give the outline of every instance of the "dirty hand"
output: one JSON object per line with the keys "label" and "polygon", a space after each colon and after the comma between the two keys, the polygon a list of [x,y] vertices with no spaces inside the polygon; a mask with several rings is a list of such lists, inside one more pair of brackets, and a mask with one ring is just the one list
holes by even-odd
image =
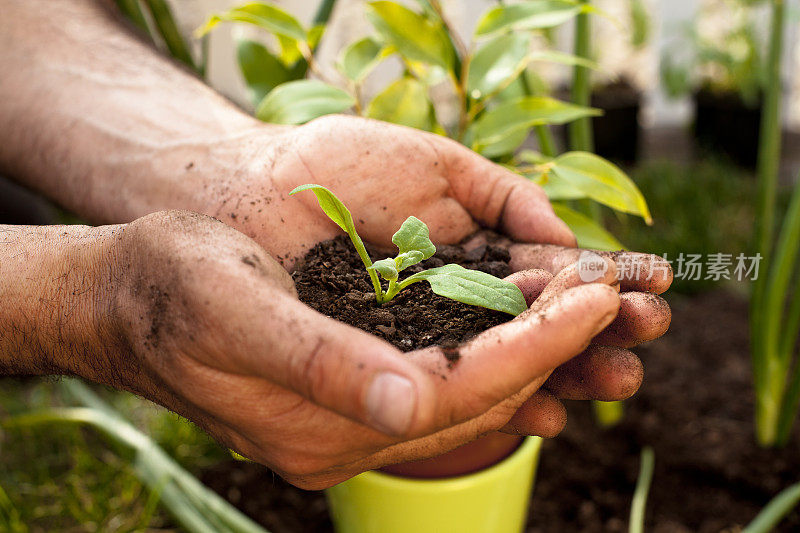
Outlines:
{"label": "dirty hand", "polygon": [[[109,253],[112,294],[100,330],[112,336],[103,345],[120,347],[110,357],[106,370],[86,377],[132,390],[188,417],[224,443],[248,457],[265,464],[296,485],[307,488],[324,488],[368,469],[440,454],[497,428],[512,433],[553,435],[564,421],[540,416],[558,402],[549,393],[534,394],[554,369],[580,352],[615,318],[619,305],[613,262],[598,283],[583,284],[572,267],[553,278],[541,270],[514,276],[530,300],[536,299],[530,310],[511,322],[492,328],[461,347],[459,363],[450,371],[439,347],[403,354],[383,340],[319,314],[297,300],[289,275],[251,239],[212,218],[180,212],[151,214],[126,226]],[[597,368],[590,364],[579,371],[583,376],[572,390],[593,398],[598,391],[615,399],[630,395],[638,386],[642,369],[632,368],[633,379],[598,382]]]}
{"label": "dirty hand", "polygon": [[[573,234],[555,214],[541,188],[453,141],[440,136],[372,120],[336,115],[323,117],[300,127],[288,128],[252,149],[242,172],[210,189],[206,211],[254,238],[288,269],[313,245],[342,232],[322,211],[312,195],[287,196],[289,191],[303,183],[318,183],[331,189],[352,211],[359,234],[372,244],[391,246],[391,236],[410,214],[427,223],[434,243],[454,243],[462,240],[483,226],[502,232],[509,239],[496,243],[510,248],[513,270],[542,269],[554,274],[579,258]],[[612,256],[622,275],[622,306],[619,317],[597,341],[604,345],[625,348],[662,336],[669,324],[671,316],[667,303],[657,295],[668,289],[673,276],[667,264],[654,255],[625,253]],[[578,379],[573,370],[581,360],[557,373],[559,395],[567,399],[584,396],[567,385]],[[633,380],[635,375],[619,375],[636,364],[612,365],[616,372],[608,372],[608,380]],[[605,354],[630,361],[642,366],[630,351],[603,348]],[[563,418],[563,408],[557,405],[555,411],[541,414],[543,418]],[[638,265],[637,279],[633,279],[631,261]],[[591,359],[599,365],[601,357]]]}

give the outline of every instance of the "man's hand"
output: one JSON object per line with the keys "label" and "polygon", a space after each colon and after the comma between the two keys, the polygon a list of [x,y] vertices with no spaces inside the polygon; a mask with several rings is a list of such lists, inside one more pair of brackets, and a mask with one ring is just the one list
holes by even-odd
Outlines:
{"label": "man's hand", "polygon": [[195,203],[187,207],[211,214],[251,236],[288,268],[316,243],[336,236],[340,229],[323,214],[312,196],[287,196],[292,189],[304,183],[317,183],[331,189],[353,213],[359,235],[375,245],[391,246],[391,236],[408,216],[413,215],[427,223],[433,242],[445,244],[457,243],[483,226],[498,229],[516,241],[545,243],[574,246],[575,240],[569,229],[555,214],[541,188],[449,139],[405,127],[349,116],[335,115],[320,118],[300,127],[286,129],[281,133],[254,133],[253,142],[242,143],[242,161],[225,176],[213,175]]}
{"label": "man's hand", "polygon": [[[114,291],[99,298],[111,314],[104,319],[105,345],[121,347],[100,372],[79,372],[91,378],[133,390],[190,418],[225,444],[255,460],[268,465],[291,482],[305,488],[324,488],[367,469],[440,454],[497,428],[511,433],[552,435],[560,430],[564,420],[554,419],[546,406],[558,406],[554,395],[537,391],[554,369],[581,351],[616,315],[620,300],[614,287],[614,266],[596,283],[584,284],[568,269],[555,278],[541,270],[515,275],[533,304],[530,310],[511,322],[491,329],[460,348],[461,361],[450,371],[439,347],[404,354],[376,337],[323,316],[297,301],[289,275],[252,240],[211,218],[179,212],[153,214],[126,226],[109,252],[111,264],[107,287]],[[596,398],[598,388],[616,400],[636,390],[641,368],[631,382],[600,382],[595,378],[599,367],[591,363],[573,373],[575,385],[565,387],[571,394]]]}

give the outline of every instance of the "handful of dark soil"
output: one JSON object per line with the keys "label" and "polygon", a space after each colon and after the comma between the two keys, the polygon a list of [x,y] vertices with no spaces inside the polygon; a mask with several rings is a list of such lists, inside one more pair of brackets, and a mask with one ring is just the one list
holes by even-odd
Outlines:
{"label": "handful of dark soil", "polygon": [[[379,336],[405,352],[433,345],[453,347],[489,328],[512,319],[508,314],[462,303],[434,294],[427,282],[414,283],[389,302],[379,306],[369,277],[359,256],[346,236],[340,236],[334,239],[320,243],[310,250],[299,267],[292,275],[301,300],[321,313]],[[443,246],[438,247],[435,256],[403,271],[403,278],[426,269],[453,263],[503,278],[511,273],[508,250],[487,244],[467,252],[460,246]],[[373,261],[389,256],[367,246]]]}

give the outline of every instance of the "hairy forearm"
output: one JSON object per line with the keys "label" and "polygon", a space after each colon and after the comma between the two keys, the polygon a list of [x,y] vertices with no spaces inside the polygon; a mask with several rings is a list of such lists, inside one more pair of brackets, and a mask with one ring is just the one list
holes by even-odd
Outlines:
{"label": "hairy forearm", "polygon": [[160,55],[127,30],[107,3],[88,0],[5,0],[0,21],[0,69],[7,74],[0,77],[0,171],[42,193],[94,222],[125,222],[158,209],[180,207],[203,211],[199,191],[214,186],[213,177],[230,173],[249,143],[261,142],[277,131],[254,120],[180,67]]}
{"label": "hairy forearm", "polygon": [[111,348],[107,339],[113,337],[114,326],[108,321],[110,316],[109,299],[104,297],[111,279],[110,256],[122,227],[116,226],[93,228],[82,226],[52,226],[44,227],[0,225],[0,359],[0,375],[79,374],[96,379],[100,369],[108,368],[107,358]]}

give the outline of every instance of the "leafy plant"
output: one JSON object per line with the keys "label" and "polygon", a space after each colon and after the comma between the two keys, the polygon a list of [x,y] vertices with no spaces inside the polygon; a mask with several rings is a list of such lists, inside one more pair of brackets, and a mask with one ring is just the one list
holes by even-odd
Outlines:
{"label": "leafy plant", "polygon": [[[663,54],[660,67],[662,81],[667,93],[673,97],[678,97],[697,89],[706,89],[716,93],[737,93],[745,104],[753,108],[757,105],[765,77],[764,65],[760,50],[758,34],[754,25],[753,2],[742,0],[730,0],[724,4],[729,18],[735,22],[721,37],[710,37],[702,35],[695,26],[684,31],[684,37]],[[691,51],[687,58],[686,49]]]}
{"label": "leafy plant", "polygon": [[[417,11],[395,1],[368,1],[365,13],[375,32],[344,47],[336,62],[338,77],[331,80],[315,63],[314,53],[325,27],[318,23],[307,29],[289,13],[270,2],[251,2],[212,17],[196,34],[203,35],[222,22],[236,22],[254,25],[271,35],[274,41],[267,45],[250,41],[239,42],[238,63],[251,94],[258,119],[281,124],[301,124],[321,115],[349,111],[362,116],[383,120],[448,136],[538,182],[558,181],[563,187],[545,187],[548,192],[570,188],[569,199],[555,196],[558,212],[576,234],[580,245],[609,250],[622,248],[621,244],[595,221],[574,210],[578,203],[601,204],[650,220],[645,201],[632,181],[619,169],[601,159],[580,151],[592,151],[589,145],[559,157],[548,126],[573,123],[601,113],[587,106],[587,101],[569,103],[551,97],[535,66],[547,61],[573,66],[586,74],[597,65],[585,54],[572,54],[554,50],[532,50],[533,33],[548,31],[565,23],[597,11],[589,2],[566,0],[533,0],[493,6],[480,18],[471,42],[466,43],[454,32],[438,0],[419,0]],[[391,58],[399,60],[404,72],[368,101],[363,94],[364,83],[376,66]],[[454,121],[444,122],[443,108],[435,104],[430,95],[432,86],[447,85],[458,113]],[[534,131],[542,153],[536,165],[529,165],[519,148]],[[581,172],[570,172],[567,166],[592,168],[590,180]],[[623,197],[611,198],[615,193],[627,191]]]}
{"label": "leafy plant", "polygon": [[[516,316],[527,309],[524,296],[516,285],[480,271],[467,269],[454,263],[416,273],[400,281],[399,276],[400,272],[432,256],[437,249],[430,240],[428,228],[422,221],[412,216],[407,219],[393,236],[392,241],[400,250],[396,257],[383,259],[373,263],[355,227],[351,213],[331,191],[321,185],[307,184],[295,188],[290,194],[310,190],[315,194],[320,206],[330,219],[348,234],[371,279],[379,305],[388,302],[404,289],[414,283],[427,280],[434,293],[466,304],[479,306],[508,313]],[[378,275],[388,282],[388,288],[384,291]]]}
{"label": "leafy plant", "polygon": [[800,359],[797,355],[796,345],[800,329],[800,265],[800,187],[796,184],[777,239],[773,242],[775,231],[777,183],[781,144],[780,98],[781,94],[780,60],[783,41],[783,24],[785,7],[783,0],[772,0],[771,34],[768,59],[768,79],[765,88],[765,102],[762,112],[758,164],[759,195],[757,225],[757,252],[762,258],[761,275],[757,278],[753,290],[750,315],[752,355],[756,398],[756,435],[759,443],[765,446],[786,445],[800,405]]}

